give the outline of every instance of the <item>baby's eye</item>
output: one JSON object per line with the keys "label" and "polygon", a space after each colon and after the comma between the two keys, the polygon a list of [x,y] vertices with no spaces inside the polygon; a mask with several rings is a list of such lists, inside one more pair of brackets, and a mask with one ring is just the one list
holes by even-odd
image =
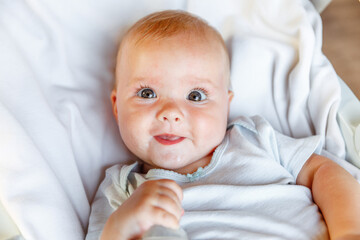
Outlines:
{"label": "baby's eye", "polygon": [[148,88],[144,88],[142,89],[137,92],[137,96],[141,97],[142,98],[156,98],[157,96],[156,94],[152,89]]}
{"label": "baby's eye", "polygon": [[197,102],[206,100],[207,99],[207,95],[204,90],[198,89],[194,90],[192,90],[189,94],[187,98],[188,100]]}

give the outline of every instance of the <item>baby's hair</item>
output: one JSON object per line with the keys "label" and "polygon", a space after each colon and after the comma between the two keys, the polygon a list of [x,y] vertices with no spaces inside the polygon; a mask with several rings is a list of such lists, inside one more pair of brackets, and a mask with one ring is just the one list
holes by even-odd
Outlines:
{"label": "baby's hair", "polygon": [[184,11],[178,10],[164,10],[166,11],[156,12],[151,14],[141,19],[137,22],[129,29],[128,33],[134,36],[135,44],[139,44],[148,40],[152,40],[154,41],[163,39],[171,37],[178,35],[186,35],[190,37],[205,38],[207,37],[207,34],[211,34],[216,37],[226,50],[225,44],[220,34],[204,20],[196,16]]}
{"label": "baby's hair", "polygon": [[[156,12],[146,16],[136,22],[126,33],[120,45],[117,62],[123,47],[127,42],[136,47],[146,42],[154,41],[154,42],[181,35],[186,37],[191,40],[195,39],[206,42],[215,40],[220,44],[223,49],[229,62],[229,57],[225,43],[219,32],[211,26],[204,20],[190,13],[179,10],[166,10],[164,11]],[[115,83],[115,89],[117,84],[117,80]]]}

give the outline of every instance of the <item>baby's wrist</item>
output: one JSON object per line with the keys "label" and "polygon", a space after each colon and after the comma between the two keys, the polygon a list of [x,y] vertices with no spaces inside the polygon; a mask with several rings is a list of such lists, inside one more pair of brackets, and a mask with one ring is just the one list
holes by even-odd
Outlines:
{"label": "baby's wrist", "polygon": [[117,240],[129,239],[133,238],[132,233],[128,231],[130,228],[126,225],[129,225],[126,220],[126,219],[119,217],[116,211],[112,214],[111,214],[107,221],[105,225],[100,239],[103,240]]}

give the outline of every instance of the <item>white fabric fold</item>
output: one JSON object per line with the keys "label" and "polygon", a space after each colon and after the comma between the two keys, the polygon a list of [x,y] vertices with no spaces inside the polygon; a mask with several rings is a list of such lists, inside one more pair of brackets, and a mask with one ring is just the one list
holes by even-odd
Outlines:
{"label": "white fabric fold", "polygon": [[[244,1],[222,1],[220,7],[217,0],[201,0],[199,1],[190,1],[188,10],[205,18],[222,33],[231,52],[232,68],[231,80],[235,96],[232,102],[230,115],[232,119],[237,116],[242,115],[250,116],[259,114],[269,120],[276,130],[293,137],[298,138],[316,134],[321,135],[326,150],[340,157],[345,157],[345,146],[336,120],[336,116],[341,97],[341,93],[337,75],[332,66],[321,51],[322,43],[322,25],[320,16],[310,1],[302,0],[289,1],[277,0],[269,2],[263,1],[249,1],[245,5]],[[205,1],[208,7],[205,9]]]}

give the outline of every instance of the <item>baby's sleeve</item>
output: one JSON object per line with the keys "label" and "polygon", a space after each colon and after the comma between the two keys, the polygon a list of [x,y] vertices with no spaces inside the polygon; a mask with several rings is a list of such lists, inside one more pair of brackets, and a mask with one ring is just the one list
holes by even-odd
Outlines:
{"label": "baby's sleeve", "polygon": [[274,130],[275,142],[273,146],[273,152],[277,161],[293,175],[296,180],[299,173],[303,166],[313,153],[320,154],[322,146],[320,136],[312,136],[304,138],[297,139],[286,136]]}
{"label": "baby's sleeve", "polygon": [[86,240],[96,240],[100,239],[101,234],[107,220],[110,216],[117,208],[120,205],[128,198],[126,191],[121,188],[120,181],[120,176],[121,168],[119,164],[110,168],[106,172],[106,176],[102,183],[101,183],[91,206],[91,211],[89,221],[88,232],[86,236]]}

